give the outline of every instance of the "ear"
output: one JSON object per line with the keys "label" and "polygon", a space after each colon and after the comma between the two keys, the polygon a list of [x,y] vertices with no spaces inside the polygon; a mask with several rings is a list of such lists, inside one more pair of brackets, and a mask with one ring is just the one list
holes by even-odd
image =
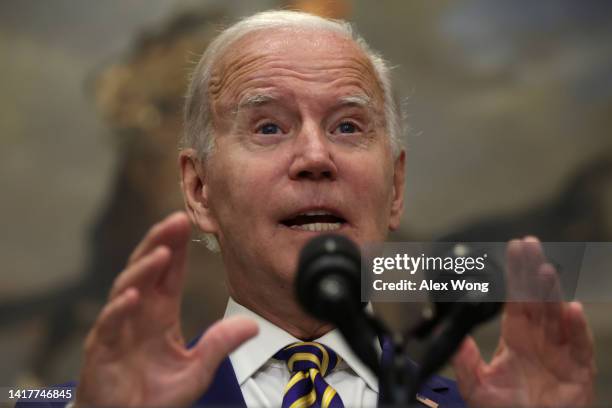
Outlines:
{"label": "ear", "polygon": [[216,233],[218,229],[216,221],[209,206],[206,167],[201,161],[194,149],[183,149],[179,155],[179,163],[181,175],[181,186],[183,194],[184,202],[187,213],[190,218],[192,223],[198,226],[201,231],[208,233]]}
{"label": "ear", "polygon": [[396,160],[394,164],[393,187],[393,195],[390,212],[389,227],[390,230],[395,230],[399,228],[404,206],[405,160],[405,150],[402,150]]}

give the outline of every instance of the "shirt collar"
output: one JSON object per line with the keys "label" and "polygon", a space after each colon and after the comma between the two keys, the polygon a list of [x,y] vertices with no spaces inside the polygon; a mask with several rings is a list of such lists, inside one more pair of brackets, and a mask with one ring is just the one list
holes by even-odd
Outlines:
{"label": "shirt collar", "polygon": [[[253,375],[280,349],[292,343],[301,341],[290,334],[257,314],[236,302],[230,296],[225,313],[224,318],[238,315],[248,317],[255,321],[259,327],[258,335],[244,343],[230,354],[230,359],[240,385]],[[333,349],[359,377],[363,379],[371,389],[378,393],[378,382],[375,376],[356,356],[344,340],[338,329],[334,329],[315,341],[319,342]],[[377,353],[381,352],[380,345],[376,341]]]}

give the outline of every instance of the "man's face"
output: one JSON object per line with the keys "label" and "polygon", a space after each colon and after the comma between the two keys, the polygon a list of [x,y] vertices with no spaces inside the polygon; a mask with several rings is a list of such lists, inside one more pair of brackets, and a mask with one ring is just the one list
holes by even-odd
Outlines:
{"label": "man's face", "polygon": [[205,166],[205,180],[201,191],[209,210],[198,222],[202,228],[217,235],[228,272],[230,289],[235,291],[240,286],[257,284],[270,290],[286,288],[292,281],[299,251],[308,240],[321,233],[334,232],[346,235],[359,244],[384,240],[389,229],[398,227],[402,204],[403,160],[394,161],[384,125],[383,96],[371,65],[362,52],[354,43],[335,34],[303,30],[276,29],[257,32],[237,41],[214,68],[209,86],[214,125],[215,149]]}

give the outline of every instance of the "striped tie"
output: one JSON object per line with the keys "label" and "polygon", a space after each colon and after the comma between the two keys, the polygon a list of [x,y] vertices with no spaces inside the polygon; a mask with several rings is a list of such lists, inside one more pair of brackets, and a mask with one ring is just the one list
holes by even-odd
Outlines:
{"label": "striped tie", "polygon": [[281,408],[304,408],[308,407],[335,408],[340,408],[344,406],[340,397],[336,392],[323,378],[328,373],[332,371],[341,360],[334,351],[324,345],[314,342],[296,342],[275,353],[274,358],[285,361],[292,376],[285,389]]}

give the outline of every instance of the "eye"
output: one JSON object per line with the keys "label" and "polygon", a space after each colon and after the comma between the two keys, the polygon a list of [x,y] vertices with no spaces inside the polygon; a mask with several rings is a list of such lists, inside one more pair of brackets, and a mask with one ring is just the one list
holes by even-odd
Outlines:
{"label": "eye", "polygon": [[341,123],[340,123],[337,128],[337,132],[344,134],[350,134],[355,133],[359,131],[358,127],[353,123],[351,122],[346,121]]}
{"label": "eye", "polygon": [[280,133],[281,130],[279,126],[273,123],[265,123],[257,128],[257,133],[266,134],[276,134]]}

